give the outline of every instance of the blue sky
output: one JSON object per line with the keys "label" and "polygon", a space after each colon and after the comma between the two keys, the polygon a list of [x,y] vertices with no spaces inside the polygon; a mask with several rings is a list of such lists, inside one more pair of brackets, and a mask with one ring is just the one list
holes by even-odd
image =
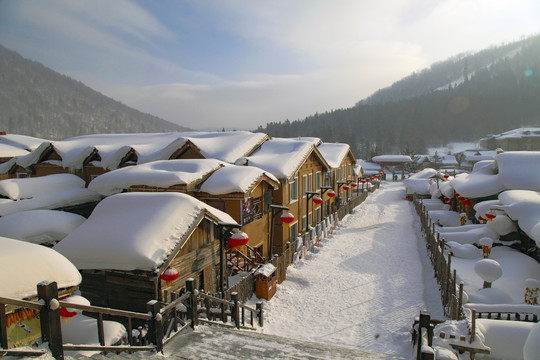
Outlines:
{"label": "blue sky", "polygon": [[82,82],[102,93],[137,109],[194,129],[222,128],[253,129],[268,122],[300,119],[315,113],[350,107],[373,92],[433,63],[464,52],[478,50],[540,32],[540,0],[318,0],[232,1],[66,0],[0,0],[0,44],[42,64]]}

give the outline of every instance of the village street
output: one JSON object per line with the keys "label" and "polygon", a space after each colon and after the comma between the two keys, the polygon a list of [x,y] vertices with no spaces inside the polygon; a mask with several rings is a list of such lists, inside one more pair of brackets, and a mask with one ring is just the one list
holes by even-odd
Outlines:
{"label": "village street", "polygon": [[338,231],[325,241],[319,252],[289,268],[286,281],[279,285],[277,293],[271,301],[265,303],[265,324],[263,333],[326,344],[337,345],[396,356],[410,357],[410,327],[421,310],[429,310],[434,318],[443,319],[439,292],[420,232],[418,222],[412,206],[405,198],[403,183],[383,182],[382,186],[340,223]]}

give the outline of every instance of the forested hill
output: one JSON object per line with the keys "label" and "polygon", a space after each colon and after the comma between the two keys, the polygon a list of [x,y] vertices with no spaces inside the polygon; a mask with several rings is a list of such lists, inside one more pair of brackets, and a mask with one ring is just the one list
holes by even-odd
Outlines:
{"label": "forested hill", "polygon": [[489,134],[498,133],[521,126],[540,126],[540,36],[533,36],[521,41],[494,47],[472,54],[462,54],[398,81],[390,87],[378,91],[368,98],[347,109],[341,109],[310,116],[302,120],[271,123],[257,129],[273,136],[317,136],[328,142],[346,142],[352,145],[356,156],[366,158],[382,153],[400,153],[407,147],[418,153],[425,153],[427,147],[442,145],[452,141],[475,141]]}
{"label": "forested hill", "polygon": [[143,113],[105,96],[81,83],[54,71],[36,62],[24,58],[7,48],[0,46],[0,131],[56,140],[81,135],[97,133],[122,133],[184,131],[188,129],[148,114]]}

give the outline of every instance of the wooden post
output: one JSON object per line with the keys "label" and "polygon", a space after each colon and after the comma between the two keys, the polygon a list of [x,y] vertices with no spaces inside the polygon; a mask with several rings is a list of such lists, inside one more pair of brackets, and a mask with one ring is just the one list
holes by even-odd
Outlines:
{"label": "wooden post", "polygon": [[128,344],[132,346],[135,345],[133,341],[133,337],[132,318],[130,317],[128,317],[127,322],[127,334]]}
{"label": "wooden post", "polygon": [[58,360],[64,359],[61,326],[59,311],[57,282],[44,281],[37,284],[38,299],[44,300],[45,304],[40,311],[40,316],[41,330],[43,342],[47,341],[53,357]]}
{"label": "wooden post", "polygon": [[6,305],[2,303],[0,303],[0,347],[3,349],[8,349],[8,341],[7,330],[6,309]]}
{"label": "wooden post", "polygon": [[[433,333],[433,329],[431,328],[431,324],[430,313],[427,311],[421,311],[420,314],[418,326],[418,331],[417,354],[417,358],[418,360],[422,359],[422,345],[430,346],[432,345]],[[427,330],[428,338],[428,344],[422,344],[423,337],[422,334],[422,328],[425,328]]]}
{"label": "wooden post", "polygon": [[189,308],[188,306],[187,312],[187,316],[192,319],[191,320],[191,326],[194,330],[197,324],[198,325],[197,299],[197,295],[193,278],[188,278],[186,281],[186,290],[190,295]]}
{"label": "wooden post", "polygon": [[152,319],[150,322],[150,326],[149,331],[150,339],[156,347],[156,352],[162,352],[163,348],[163,339],[164,335],[163,322],[162,316],[160,312],[161,307],[160,303],[156,300],[152,300],[147,303],[147,309],[152,315]]}
{"label": "wooden post", "polygon": [[262,327],[263,327],[264,322],[263,319],[263,303],[261,302],[257,302],[256,304],[256,308],[258,312],[259,326]]}
{"label": "wooden post", "polygon": [[[177,310],[175,309],[172,310],[173,316],[171,321],[173,322],[172,329],[176,332],[178,328],[178,323]],[[175,301],[177,298],[178,297],[176,292],[172,292],[170,295],[171,303]]]}
{"label": "wooden post", "polygon": [[103,315],[102,313],[98,313],[97,324],[98,336],[99,342],[101,346],[105,346],[104,326],[103,325]]}
{"label": "wooden post", "polygon": [[240,329],[240,309],[238,299],[238,293],[234,291],[231,295],[231,299],[233,302],[232,316],[234,320],[237,329]]}
{"label": "wooden post", "polygon": [[476,326],[476,312],[477,311],[473,310],[471,312],[471,330],[470,343],[474,342],[475,338]]}

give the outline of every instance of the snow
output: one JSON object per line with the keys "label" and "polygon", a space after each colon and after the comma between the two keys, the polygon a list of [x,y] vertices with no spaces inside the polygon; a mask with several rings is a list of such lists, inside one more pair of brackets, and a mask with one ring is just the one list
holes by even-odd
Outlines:
{"label": "snow", "polygon": [[47,176],[32,178],[8,179],[0,181],[0,194],[11,199],[25,199],[32,198],[36,196],[69,189],[84,188],[85,184],[84,180],[75,175],[69,174],[55,174]]}
{"label": "snow", "polygon": [[247,192],[265,175],[275,182],[275,186],[279,187],[279,180],[272,174],[256,167],[250,166],[241,166],[231,165],[219,169],[210,175],[202,184],[199,190],[205,193],[216,195],[222,194],[239,193],[243,194]]}
{"label": "snow", "polygon": [[224,162],[214,159],[182,159],[178,160],[166,160],[156,161],[135,166],[124,167],[101,175],[93,179],[89,184],[88,188],[103,195],[110,195],[121,192],[131,186],[138,185],[144,185],[165,188],[175,185],[187,185],[195,181],[202,179],[220,167],[224,166]]}
{"label": "snow", "polygon": [[302,164],[315,148],[311,142],[297,139],[274,138],[263,143],[259,150],[250,156],[238,159],[236,165],[245,165],[247,160],[247,165],[260,168],[273,174],[279,179],[289,179],[296,171],[301,164]]}
{"label": "snow", "polygon": [[97,205],[88,220],[71,233],[53,248],[67,257],[80,269],[154,270],[160,266],[181,241],[185,241],[190,229],[201,215],[208,213],[218,221],[236,223],[229,215],[183,193],[123,193],[107,197]]}
{"label": "snow", "polygon": [[260,267],[255,271],[254,276],[261,275],[267,277],[265,278],[269,278],[277,269],[273,264],[269,263],[266,264]]}
{"label": "snow", "polygon": [[278,291],[271,300],[265,303],[265,325],[261,332],[287,337],[355,348],[396,356],[410,357],[410,326],[420,310],[429,309],[435,318],[442,318],[440,296],[418,227],[417,219],[409,202],[404,199],[405,192],[401,183],[383,183],[382,187],[340,222],[339,228],[328,240],[324,240],[318,252],[288,268],[286,281],[278,285]]}
{"label": "snow", "polygon": [[332,169],[339,168],[344,159],[350,150],[350,146],[348,144],[340,143],[323,143],[318,146],[318,150],[325,159]]}
{"label": "snow", "polygon": [[17,146],[12,145],[3,143],[0,143],[0,158],[7,158],[19,156],[23,156],[29,153],[28,151],[24,149]]}
{"label": "snow", "polygon": [[86,219],[79,215],[62,211],[48,210],[30,210],[8,215],[0,218],[0,236],[7,237],[37,244],[48,244],[55,243],[61,240],[83,223]]}
{"label": "snow", "polygon": [[490,283],[498,279],[502,276],[503,272],[501,266],[497,261],[490,259],[483,259],[476,262],[474,266],[475,273],[479,276],[485,281]]}
{"label": "snow", "polygon": [[4,237],[0,237],[0,273],[0,296],[24,299],[22,298],[32,297],[37,295],[37,284],[43,281],[56,281],[59,288],[65,288],[79,285],[82,279],[80,274],[73,264],[62,255],[53,249],[38,245]]}
{"label": "snow", "polygon": [[499,170],[499,174],[501,181],[507,189],[514,189],[540,191],[540,151],[517,151],[515,152],[507,152],[498,154],[496,158]]}
{"label": "snow", "polygon": [[370,162],[368,162],[364,160],[359,160],[358,159],[357,164],[355,167],[355,171],[358,175],[359,171],[358,169],[361,169],[363,177],[364,176],[375,175],[380,173],[381,171],[381,166],[378,164]]}
{"label": "snow", "polygon": [[9,145],[23,149],[29,151],[33,151],[39,147],[39,145],[47,140],[42,139],[24,135],[12,134],[8,134],[4,135],[0,135],[0,144],[4,144]]}
{"label": "snow", "polygon": [[527,322],[483,319],[477,319],[477,325],[478,329],[483,335],[485,339],[484,341],[485,345],[491,348],[491,353],[495,359],[503,359],[507,360],[518,359],[523,359],[523,349],[528,336],[534,324]]}
{"label": "snow", "polygon": [[377,163],[384,162],[408,163],[412,163],[412,160],[410,156],[406,155],[381,155],[377,156],[373,156],[372,161]]}

